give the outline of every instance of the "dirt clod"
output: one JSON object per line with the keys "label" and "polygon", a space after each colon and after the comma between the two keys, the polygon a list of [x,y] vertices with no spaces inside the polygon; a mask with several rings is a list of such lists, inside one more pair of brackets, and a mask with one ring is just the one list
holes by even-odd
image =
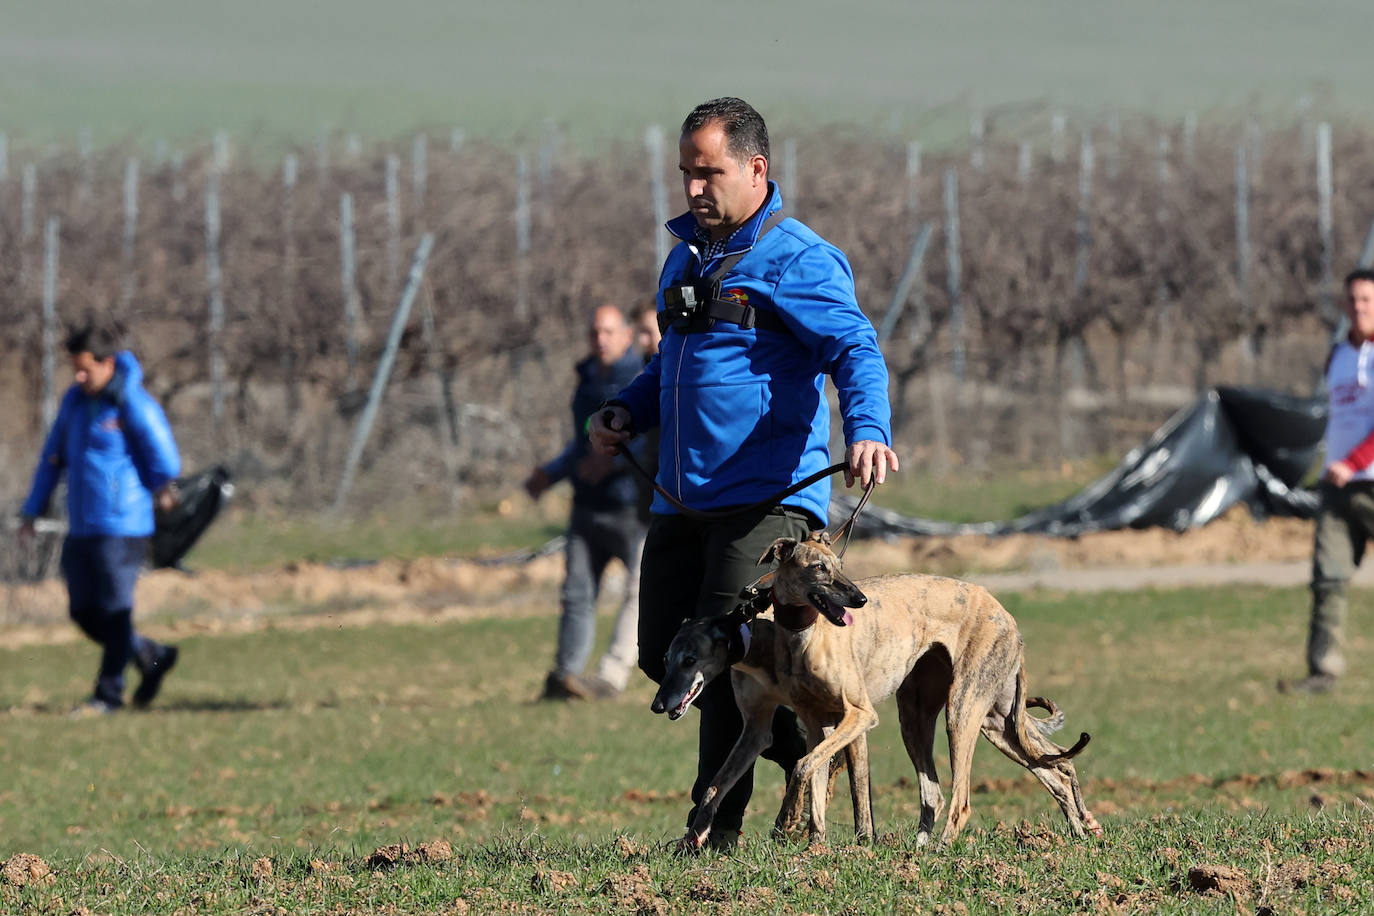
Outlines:
{"label": "dirt clod", "polygon": [[420,844],[416,849],[414,855],[416,861],[421,864],[430,865],[435,865],[450,861],[454,855],[451,844],[443,840],[439,840],[428,843]]}
{"label": "dirt clod", "polygon": [[1215,891],[1238,896],[1247,896],[1249,891],[1249,878],[1242,869],[1222,864],[1207,864],[1190,868],[1188,874],[1189,885],[1195,890],[1201,892]]}
{"label": "dirt clod", "polygon": [[380,870],[387,870],[393,868],[402,863],[410,851],[408,844],[392,844],[377,848],[367,859],[365,863],[369,868]]}
{"label": "dirt clod", "polygon": [[52,885],[56,879],[47,863],[36,855],[20,853],[13,856],[0,867],[0,875],[6,883],[18,886],[45,886]]}
{"label": "dirt clod", "polygon": [[267,857],[260,857],[252,864],[250,874],[251,879],[258,882],[268,880],[272,878],[274,873],[274,867],[271,859]]}

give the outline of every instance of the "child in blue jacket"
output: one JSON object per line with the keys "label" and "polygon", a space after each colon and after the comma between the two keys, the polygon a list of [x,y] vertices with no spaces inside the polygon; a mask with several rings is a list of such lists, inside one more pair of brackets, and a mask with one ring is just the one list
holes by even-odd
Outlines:
{"label": "child in blue jacket", "polygon": [[45,512],[60,477],[66,471],[69,530],[63,546],[61,568],[68,588],[70,616],[104,650],[93,694],[77,711],[109,713],[124,705],[124,670],[132,660],[143,676],[132,698],[135,706],[146,706],[158,693],[163,678],[177,661],[178,648],[159,644],[135,632],[132,621],[134,588],[154,526],[154,507],[166,512],[177,504],[174,480],[181,470],[178,451],[162,408],[142,387],[142,369],[132,352],[121,349],[122,329],[111,321],[89,323],[70,332],[66,341],[76,383],[67,391],[40,455],[30,493],[22,509],[21,536],[32,536],[34,519]]}

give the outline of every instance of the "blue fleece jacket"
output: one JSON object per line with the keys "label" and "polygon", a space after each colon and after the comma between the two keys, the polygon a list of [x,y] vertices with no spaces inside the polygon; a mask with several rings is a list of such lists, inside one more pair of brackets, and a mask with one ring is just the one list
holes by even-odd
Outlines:
{"label": "blue fleece jacket", "polygon": [[28,518],[44,514],[61,474],[66,470],[69,535],[145,537],[154,533],[153,493],[180,474],[180,458],[162,407],[142,387],[143,370],[131,351],[117,354],[115,372],[111,382],[96,397],[87,396],[77,384],[68,389],[40,456],[30,493],[21,511]]}
{"label": "blue fleece jacket", "polygon": [[[644,372],[617,395],[628,407],[637,430],[660,427],[659,483],[679,500],[696,509],[711,510],[757,502],[833,463],[828,451],[830,415],[823,378],[830,375],[837,389],[846,445],[865,439],[891,445],[888,374],[872,325],[857,305],[851,269],[843,253],[796,219],[786,218],[760,239],[761,224],[783,204],[777,186],[770,181],[768,202],[732,237],[724,255],[748,251],[721,279],[721,296],[779,315],[788,330],[746,329],[720,321],[708,332],[683,334],[670,328]],[[658,310],[664,309],[663,289],[711,272],[717,261],[700,264],[695,219],[688,212],[666,225],[681,241],[668,255],[659,281]],[[828,477],[784,501],[827,519],[831,485]],[[675,511],[658,495],[651,510],[662,515]]]}

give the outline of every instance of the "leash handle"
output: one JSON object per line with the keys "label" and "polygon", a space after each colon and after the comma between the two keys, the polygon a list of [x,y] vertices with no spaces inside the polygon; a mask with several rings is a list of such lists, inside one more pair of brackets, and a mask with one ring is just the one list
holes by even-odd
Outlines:
{"label": "leash handle", "polygon": [[864,507],[876,486],[876,472],[870,475],[870,480],[850,517],[836,531],[832,538],[832,543],[844,535],[844,544],[837,555],[842,560],[852,538],[852,533],[858,516]]}

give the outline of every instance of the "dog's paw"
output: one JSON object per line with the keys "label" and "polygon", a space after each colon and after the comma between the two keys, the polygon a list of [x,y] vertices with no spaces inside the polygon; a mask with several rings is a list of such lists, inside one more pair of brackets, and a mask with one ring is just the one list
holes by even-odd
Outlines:
{"label": "dog's paw", "polygon": [[673,851],[676,856],[695,856],[700,854],[705,844],[709,831],[699,834],[690,828],[685,835],[676,842]]}

